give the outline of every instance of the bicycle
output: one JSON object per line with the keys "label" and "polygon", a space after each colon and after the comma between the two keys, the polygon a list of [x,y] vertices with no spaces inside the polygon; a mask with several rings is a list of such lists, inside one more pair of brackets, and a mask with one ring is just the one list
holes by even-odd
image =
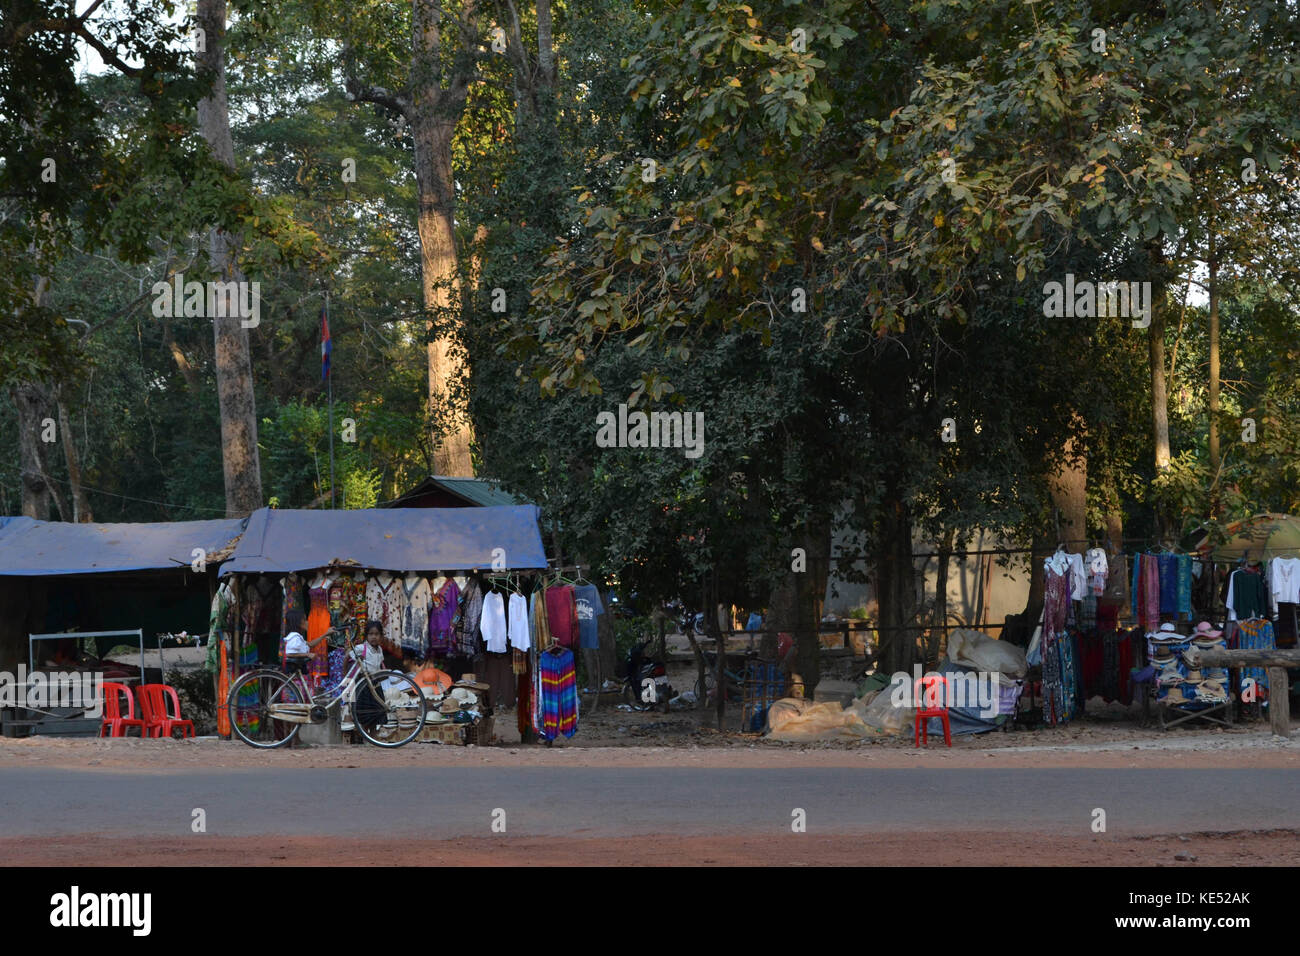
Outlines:
{"label": "bicycle", "polygon": [[263,749],[280,748],[294,739],[301,725],[326,722],[329,708],[345,699],[350,703],[354,726],[368,742],[381,747],[396,748],[412,741],[423,727],[427,704],[422,690],[410,676],[398,670],[368,671],[363,668],[353,652],[354,643],[350,632],[332,628],[319,638],[341,633],[350,665],[338,684],[313,694],[304,675],[310,655],[297,655],[286,659],[287,668],[264,667],[239,676],[228,692],[226,704],[233,732],[246,744]]}

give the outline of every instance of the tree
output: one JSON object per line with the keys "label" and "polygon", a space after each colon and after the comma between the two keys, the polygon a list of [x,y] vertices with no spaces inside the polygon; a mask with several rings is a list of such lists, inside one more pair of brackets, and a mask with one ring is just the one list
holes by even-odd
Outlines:
{"label": "tree", "polygon": [[[221,432],[227,516],[243,516],[263,506],[257,435],[257,422],[247,327],[237,310],[222,310],[224,314],[212,316],[215,347],[215,363],[221,420]],[[235,165],[225,78],[226,32],[226,0],[198,0],[196,23],[206,39],[197,56],[201,72],[210,83],[210,91],[198,104],[199,128],[215,159],[233,172]],[[222,282],[244,283],[246,279],[236,259],[240,239],[218,224],[211,229],[209,240],[209,266]]]}

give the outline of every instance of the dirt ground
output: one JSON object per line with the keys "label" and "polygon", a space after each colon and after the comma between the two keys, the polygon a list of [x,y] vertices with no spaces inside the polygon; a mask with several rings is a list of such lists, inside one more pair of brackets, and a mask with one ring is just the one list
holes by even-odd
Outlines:
{"label": "dirt ground", "polygon": [[1300,768],[1300,733],[1285,739],[1271,735],[1265,722],[1225,728],[1146,730],[1129,725],[1086,720],[1065,727],[956,737],[950,749],[940,742],[920,751],[913,747],[910,737],[880,738],[857,742],[784,743],[736,733],[720,733],[691,713],[666,715],[612,711],[584,721],[578,735],[553,745],[508,743],[487,747],[412,744],[392,751],[364,745],[257,750],[233,741],[205,738],[187,740],[64,738],[52,737],[0,738],[0,767],[38,766],[83,769],[166,771],[170,769],[287,767],[308,768],[432,766],[527,766],[789,768],[805,766],[898,768],[903,767]]}

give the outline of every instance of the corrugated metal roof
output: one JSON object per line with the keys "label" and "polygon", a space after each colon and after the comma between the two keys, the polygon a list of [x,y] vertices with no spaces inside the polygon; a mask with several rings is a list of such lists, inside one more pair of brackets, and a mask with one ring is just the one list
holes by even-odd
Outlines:
{"label": "corrugated metal roof", "polygon": [[459,497],[476,505],[485,507],[521,505],[527,502],[501,489],[499,483],[486,479],[465,477],[435,476],[428,477],[386,506],[399,506],[402,501],[439,489]]}

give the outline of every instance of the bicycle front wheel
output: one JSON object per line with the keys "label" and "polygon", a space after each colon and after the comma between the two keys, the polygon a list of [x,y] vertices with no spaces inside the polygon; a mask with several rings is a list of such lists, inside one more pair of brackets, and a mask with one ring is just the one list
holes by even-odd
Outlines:
{"label": "bicycle front wheel", "polygon": [[310,702],[303,699],[303,692],[285,673],[273,669],[259,669],[247,673],[238,678],[230,689],[226,704],[233,732],[240,740],[253,747],[268,749],[280,747],[290,742],[296,736],[301,723],[309,721]]}
{"label": "bicycle front wheel", "polygon": [[427,705],[422,690],[409,675],[399,671],[381,671],[369,675],[369,682],[364,674],[358,676],[354,692],[352,708],[354,726],[368,742],[378,746],[391,748],[401,746],[415,739],[423,728]]}

